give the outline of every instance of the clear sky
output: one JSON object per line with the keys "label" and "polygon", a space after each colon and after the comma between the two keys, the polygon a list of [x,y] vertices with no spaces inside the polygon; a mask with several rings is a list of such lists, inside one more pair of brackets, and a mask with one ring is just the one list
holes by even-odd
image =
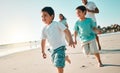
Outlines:
{"label": "clear sky", "polygon": [[[82,4],[81,1],[82,0],[0,0],[0,44],[12,43],[19,42],[36,40],[40,40],[41,32],[41,30],[44,24],[43,24],[41,20],[41,16],[40,12],[43,7],[48,6],[52,6],[55,11],[55,13],[56,15],[54,20],[57,21],[58,21],[58,14],[60,13],[64,14],[64,15],[67,19],[67,21],[69,25],[71,32],[73,32],[73,28],[74,24],[77,19],[76,15],[75,10],[76,7]],[[120,24],[120,4],[120,0],[89,0],[87,1],[92,1],[96,4],[100,11],[100,13],[96,15],[98,25],[102,26],[108,26],[112,24]]]}

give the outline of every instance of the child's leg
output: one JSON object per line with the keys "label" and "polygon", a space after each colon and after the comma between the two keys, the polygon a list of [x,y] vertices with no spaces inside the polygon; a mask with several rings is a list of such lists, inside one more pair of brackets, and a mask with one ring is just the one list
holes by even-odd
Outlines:
{"label": "child's leg", "polygon": [[98,62],[98,66],[101,67],[103,66],[100,58],[100,54],[98,53],[96,53],[95,56]]}
{"label": "child's leg", "polygon": [[66,55],[65,59],[70,65],[71,63],[71,61],[68,55]]}
{"label": "child's leg", "polygon": [[64,69],[61,67],[56,68],[58,69],[58,73],[63,73]]}
{"label": "child's leg", "polygon": [[97,48],[97,46],[95,40],[93,40],[92,42],[91,40],[90,46],[90,50],[91,54],[94,54],[98,62],[98,66],[101,67],[102,66],[102,62],[101,61],[99,52]]}
{"label": "child's leg", "polygon": [[101,50],[101,46],[99,40],[99,38],[96,33],[96,40],[98,44],[99,50]]}
{"label": "child's leg", "polygon": [[52,54],[52,60],[54,65],[57,69],[58,73],[63,73],[64,70],[63,70],[65,66],[65,46],[62,46],[60,47],[53,51],[55,52]]}

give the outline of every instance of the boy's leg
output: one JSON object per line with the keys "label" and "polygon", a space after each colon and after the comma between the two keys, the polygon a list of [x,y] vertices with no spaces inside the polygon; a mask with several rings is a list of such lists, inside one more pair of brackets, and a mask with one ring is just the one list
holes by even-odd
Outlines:
{"label": "boy's leg", "polygon": [[64,69],[61,67],[56,68],[58,69],[58,73],[63,73]]}
{"label": "boy's leg", "polygon": [[95,56],[98,62],[98,66],[101,67],[103,66],[100,58],[100,54],[99,53],[95,53]]}
{"label": "boy's leg", "polygon": [[68,55],[66,55],[65,60],[70,64],[71,64],[71,60],[70,60]]}
{"label": "boy's leg", "polygon": [[90,52],[95,55],[96,58],[98,62],[98,66],[101,67],[103,66],[101,61],[99,52],[97,48],[97,46],[95,40],[93,40],[92,42],[91,40],[90,47]]}
{"label": "boy's leg", "polygon": [[96,33],[96,40],[98,44],[99,50],[101,50],[101,46],[99,40],[99,38]]}
{"label": "boy's leg", "polygon": [[57,48],[53,54],[52,55],[52,60],[54,65],[56,66],[58,73],[63,73],[63,71],[65,64],[65,47],[63,46],[58,48]]}

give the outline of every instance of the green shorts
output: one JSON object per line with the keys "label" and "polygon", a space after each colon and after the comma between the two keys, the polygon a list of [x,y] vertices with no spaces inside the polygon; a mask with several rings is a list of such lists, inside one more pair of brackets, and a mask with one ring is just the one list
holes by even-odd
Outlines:
{"label": "green shorts", "polygon": [[65,65],[65,48],[66,50],[65,46],[62,46],[56,49],[51,52],[52,53],[51,58],[52,56],[52,61],[54,65],[54,66],[58,67],[62,67],[62,69]]}

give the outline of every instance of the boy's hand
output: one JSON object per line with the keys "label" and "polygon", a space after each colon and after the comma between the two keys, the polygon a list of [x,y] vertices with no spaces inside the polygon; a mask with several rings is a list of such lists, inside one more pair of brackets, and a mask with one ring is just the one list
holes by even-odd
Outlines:
{"label": "boy's hand", "polygon": [[98,34],[102,34],[102,31],[100,30],[99,29]]}
{"label": "boy's hand", "polygon": [[71,47],[75,48],[74,42],[72,41],[70,41],[69,43],[69,47],[70,45]]}
{"label": "boy's hand", "polygon": [[77,45],[77,41],[75,41],[74,44]]}
{"label": "boy's hand", "polygon": [[102,34],[101,30],[95,27],[92,29],[98,34]]}
{"label": "boy's hand", "polygon": [[95,32],[98,34],[102,34],[101,30],[96,30]]}
{"label": "boy's hand", "polygon": [[46,59],[47,56],[46,53],[42,53],[43,58]]}

